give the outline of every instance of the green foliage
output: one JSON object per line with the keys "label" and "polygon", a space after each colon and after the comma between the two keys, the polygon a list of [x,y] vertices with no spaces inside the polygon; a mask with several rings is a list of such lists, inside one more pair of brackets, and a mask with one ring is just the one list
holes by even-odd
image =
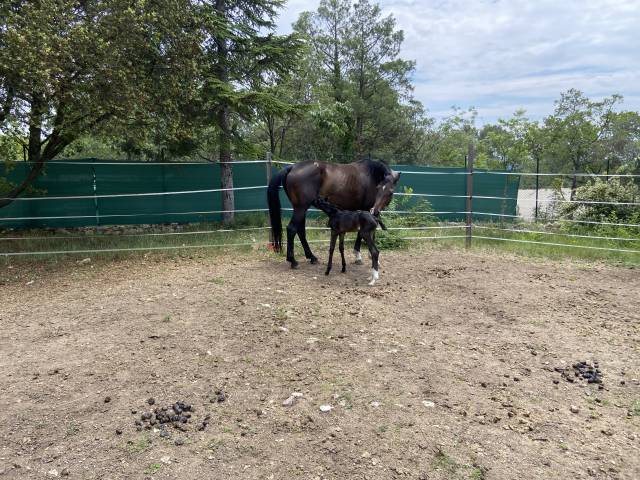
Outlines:
{"label": "green foliage", "polygon": [[[557,208],[560,217],[569,219],[602,222],[640,224],[640,210],[637,205],[624,205],[626,203],[640,203],[640,189],[636,184],[629,182],[623,182],[618,178],[613,178],[606,181],[598,179],[578,188],[576,192],[576,203],[563,203]],[[599,202],[603,203],[582,203],[578,201]],[[608,202],[617,203],[622,203],[623,205],[612,205]]]}
{"label": "green foliage", "polygon": [[[304,56],[296,75],[302,82],[290,83],[286,90],[299,104],[309,106],[299,112],[294,122],[289,115],[265,119],[271,151],[275,153],[275,145],[279,144],[278,156],[289,159],[312,158],[345,162],[372,152],[383,158],[391,160],[401,154],[415,155],[423,146],[425,128],[429,123],[422,105],[412,98],[409,78],[415,63],[399,58],[404,33],[396,28],[394,16],[383,16],[379,6],[366,0],[354,3],[348,0],[322,0],[316,12],[304,12],[293,27],[304,41]],[[275,135],[274,123],[280,126],[279,135]]]}
{"label": "green foliage", "polygon": [[[436,217],[429,213],[423,213],[433,211],[430,203],[426,200],[420,197],[411,197],[413,189],[405,186],[403,193],[409,195],[399,195],[395,194],[387,209],[384,210],[381,216],[383,221],[388,228],[403,228],[422,227],[437,221]],[[376,236],[376,241],[380,248],[388,249],[407,248],[410,242],[401,239],[407,233],[397,230],[379,230]],[[402,211],[407,213],[392,213],[395,211]]]}
{"label": "green foliage", "polygon": [[[412,197],[413,188],[405,186],[400,193],[406,195],[401,195],[395,194],[387,208],[384,212],[385,217],[389,217],[389,226],[404,227],[412,227],[423,226],[430,223],[436,222],[437,218],[429,212],[433,211],[430,202],[423,197]],[[403,213],[393,214],[397,211],[410,213]]]}

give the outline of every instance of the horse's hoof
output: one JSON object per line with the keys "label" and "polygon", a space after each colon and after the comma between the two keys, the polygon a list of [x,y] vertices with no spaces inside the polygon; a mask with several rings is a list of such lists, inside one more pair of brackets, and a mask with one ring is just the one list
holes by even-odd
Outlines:
{"label": "horse's hoof", "polygon": [[330,272],[331,271],[325,271],[325,275],[327,275],[328,276]]}
{"label": "horse's hoof", "polygon": [[317,264],[318,262],[318,258],[316,257],[311,257],[310,259],[310,263],[313,264]]}
{"label": "horse's hoof", "polygon": [[291,262],[291,269],[298,269],[299,267],[299,263],[295,260]]}
{"label": "horse's hoof", "polygon": [[363,263],[362,259],[356,259],[354,263],[356,265],[362,265]]}
{"label": "horse's hoof", "polygon": [[342,273],[346,273],[346,269],[342,269],[341,272]]}

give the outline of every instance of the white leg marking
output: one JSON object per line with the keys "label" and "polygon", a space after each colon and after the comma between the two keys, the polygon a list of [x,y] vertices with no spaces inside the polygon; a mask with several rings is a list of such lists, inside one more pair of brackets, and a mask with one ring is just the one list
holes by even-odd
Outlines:
{"label": "white leg marking", "polygon": [[370,280],[369,285],[372,286],[376,283],[374,282],[379,279],[379,274],[378,270],[372,269],[372,275],[370,278]]}
{"label": "white leg marking", "polygon": [[357,251],[354,251],[354,252],[356,256],[356,262],[361,262],[362,260],[361,252]]}

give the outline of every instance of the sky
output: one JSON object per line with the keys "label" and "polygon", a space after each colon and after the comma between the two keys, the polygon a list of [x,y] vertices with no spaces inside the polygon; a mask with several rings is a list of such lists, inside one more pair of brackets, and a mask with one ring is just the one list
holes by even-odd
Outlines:
{"label": "sky", "polygon": [[[640,0],[379,0],[384,15],[392,14],[405,35],[401,57],[417,61],[413,78],[415,97],[422,102],[432,116],[440,120],[450,114],[453,105],[466,109],[472,106],[478,109],[478,123],[492,123],[499,118],[507,118],[520,108],[525,108],[528,118],[539,119],[553,112],[553,103],[563,91],[573,88],[581,90],[592,99],[599,99],[616,93],[624,96],[623,109],[640,111]],[[288,33],[300,12],[317,8],[319,0],[290,0],[277,21],[280,33]]]}

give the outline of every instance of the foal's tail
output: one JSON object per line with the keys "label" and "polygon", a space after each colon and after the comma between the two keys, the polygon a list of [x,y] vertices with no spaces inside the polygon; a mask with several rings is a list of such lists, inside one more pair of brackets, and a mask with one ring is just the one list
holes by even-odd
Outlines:
{"label": "foal's tail", "polygon": [[282,231],[281,210],[281,206],[279,194],[279,189],[292,167],[291,164],[272,177],[269,183],[267,191],[267,196],[272,235],[272,245],[274,250],[278,252],[282,252]]}

